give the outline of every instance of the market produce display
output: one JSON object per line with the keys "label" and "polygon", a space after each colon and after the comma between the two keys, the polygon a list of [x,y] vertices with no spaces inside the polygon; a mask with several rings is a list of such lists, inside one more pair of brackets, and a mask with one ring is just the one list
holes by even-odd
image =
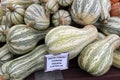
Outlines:
{"label": "market produce display", "polygon": [[87,72],[91,75],[96,77],[101,76],[107,73],[112,66],[116,67],[119,71],[120,67],[120,18],[119,14],[120,14],[119,10],[120,2],[119,0],[1,0],[0,5],[0,43],[4,44],[0,49],[0,80],[23,80],[32,73],[39,70],[44,70],[44,56],[47,54],[57,54],[65,52],[68,52],[69,56],[69,61],[74,58],[78,58],[78,64],[80,68]]}

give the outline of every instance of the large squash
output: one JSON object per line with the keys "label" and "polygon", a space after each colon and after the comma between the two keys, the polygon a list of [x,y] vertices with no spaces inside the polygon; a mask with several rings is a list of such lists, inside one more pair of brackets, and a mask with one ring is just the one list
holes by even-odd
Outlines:
{"label": "large squash", "polygon": [[116,34],[120,36],[120,18],[118,17],[111,17],[106,24],[101,24],[101,22],[99,26],[97,26],[99,30],[100,30],[105,34],[107,35],[112,34]]}
{"label": "large squash", "polygon": [[16,25],[9,29],[7,36],[7,40],[6,38],[7,42],[7,45],[9,49],[10,52],[14,54],[21,55],[19,54],[24,54],[34,49],[37,44],[39,40],[43,39],[45,37],[46,33],[45,31],[37,31],[32,28],[30,28],[30,24],[28,27],[28,25],[20,24],[18,25]]}
{"label": "large squash", "polygon": [[98,19],[100,17],[101,9],[100,1],[98,0],[74,0],[72,6],[71,7],[71,11],[70,9],[71,13],[71,14],[73,21],[79,24],[86,25],[94,24]]}
{"label": "large squash", "polygon": [[68,52],[69,54],[69,59],[72,59],[76,57],[84,47],[90,43],[95,40],[98,35],[98,33],[96,27],[92,25],[88,25],[86,26],[82,29],[77,28],[70,26],[59,26],[53,29],[48,32],[45,38],[45,42],[47,47],[48,52],[52,54],[58,54],[64,52]]}
{"label": "large squash", "polygon": [[9,61],[2,65],[2,67],[0,69],[0,80],[24,80],[24,78],[25,78],[33,72],[35,72],[37,70],[43,70],[44,68],[44,56],[47,54],[46,47],[45,45],[40,45],[38,46],[34,49],[34,50],[27,54],[17,58],[13,60]]}
{"label": "large squash", "polygon": [[92,43],[88,45],[83,49],[78,58],[78,63],[81,69],[85,70],[86,71],[92,75],[95,76],[100,76],[104,74],[109,70],[112,65],[113,57],[113,52],[119,45],[120,47],[120,37],[118,35],[112,34],[110,35],[105,38]]}

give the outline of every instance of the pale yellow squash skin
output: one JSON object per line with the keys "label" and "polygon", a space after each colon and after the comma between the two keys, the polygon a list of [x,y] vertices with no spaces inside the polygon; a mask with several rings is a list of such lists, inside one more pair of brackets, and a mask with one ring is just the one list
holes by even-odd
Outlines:
{"label": "pale yellow squash skin", "polygon": [[57,26],[57,27],[53,29],[48,32],[45,38],[45,42],[47,47],[48,52],[52,54],[58,54],[64,52],[68,52],[69,54],[69,59],[72,59],[76,57],[81,51],[84,47],[93,41],[97,38],[98,34],[96,27],[92,25],[87,25],[89,26],[86,26],[82,29],[77,28],[72,26]]}

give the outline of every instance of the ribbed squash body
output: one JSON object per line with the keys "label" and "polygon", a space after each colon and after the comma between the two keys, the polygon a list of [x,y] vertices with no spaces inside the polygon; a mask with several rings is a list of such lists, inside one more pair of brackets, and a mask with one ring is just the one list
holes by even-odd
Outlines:
{"label": "ribbed squash body", "polygon": [[10,23],[15,25],[18,24],[23,24],[24,22],[24,21],[25,8],[22,7],[24,6],[14,4],[11,4],[7,6],[6,15],[7,18]]}
{"label": "ribbed squash body", "polygon": [[74,0],[58,0],[56,1],[60,4],[59,5],[63,6],[67,6],[71,5]]}
{"label": "ribbed squash body", "polygon": [[98,19],[100,17],[101,9],[100,1],[98,0],[74,0],[71,6],[71,11],[70,9],[71,13],[71,14],[73,21],[79,24],[84,25],[94,24]]}
{"label": "ribbed squash body", "polygon": [[33,50],[33,51],[27,54],[17,58],[13,60],[9,61],[2,65],[1,69],[0,74],[5,80],[22,80],[33,72],[37,70],[40,70],[44,68],[44,55],[48,54],[47,53],[45,45],[41,45],[37,47]]}
{"label": "ribbed squash body", "polygon": [[39,1],[37,0],[1,0],[1,4],[3,9],[5,9],[7,5],[13,3],[11,4],[16,4],[21,5],[25,8],[26,8],[30,5],[34,3],[39,3]]}
{"label": "ribbed squash body", "polygon": [[50,23],[49,17],[45,15],[47,14],[46,13],[44,7],[38,4],[34,4],[30,5],[27,9],[25,13],[25,18],[24,19],[26,24],[30,22],[34,22],[36,24],[32,27],[38,30],[44,30],[48,28]]}
{"label": "ribbed squash body", "polygon": [[58,12],[59,6],[57,2],[57,0],[48,0],[45,5],[45,10],[46,8],[47,13],[51,13],[52,14],[56,12],[57,10]]}
{"label": "ribbed squash body", "polygon": [[101,4],[101,12],[100,19],[103,23],[107,23],[107,22],[110,18],[110,13],[109,13],[111,9],[111,5],[110,0],[99,0]]}
{"label": "ribbed squash body", "polygon": [[91,42],[95,40],[98,34],[97,29],[94,27],[96,26],[90,25],[86,26],[85,28],[81,29],[70,26],[60,26],[53,29],[48,32],[45,38],[45,44],[46,42],[48,52],[52,54],[58,54],[64,52],[68,52],[69,54],[69,59],[72,59],[78,55],[83,48]]}
{"label": "ribbed squash body", "polygon": [[8,21],[6,17],[7,16],[3,16],[0,27],[0,42],[6,42],[6,35],[9,29],[9,25],[10,27],[11,25]]}
{"label": "ribbed squash body", "polygon": [[108,21],[108,23],[103,25],[97,26],[99,30],[100,29],[104,34],[108,35],[111,34],[116,34],[120,36],[120,18],[118,17],[111,17]]}
{"label": "ribbed squash body", "polygon": [[116,50],[113,55],[113,66],[120,69],[120,51],[118,51]]}
{"label": "ribbed squash body", "polygon": [[39,40],[43,39],[45,37],[46,33],[45,31],[37,31],[31,28],[26,25],[20,24],[21,25],[16,25],[9,29],[7,36],[7,44],[11,53],[16,54],[22,54],[26,53],[30,51],[35,47]]}
{"label": "ribbed squash body", "polygon": [[4,63],[12,59],[13,58],[13,54],[10,53],[8,48],[6,44],[4,46],[0,48],[0,66]]}
{"label": "ribbed squash body", "polygon": [[120,44],[120,39],[118,35],[112,34],[110,35],[109,36],[105,38],[92,43],[86,46],[81,52],[78,58],[78,63],[81,69],[85,70],[85,71],[94,76],[100,76],[106,73],[110,68],[112,64],[113,58],[113,52]]}
{"label": "ribbed squash body", "polygon": [[66,25],[70,25],[71,23],[71,17],[68,11],[64,10],[60,10],[56,12],[52,17],[52,22],[54,26]]}

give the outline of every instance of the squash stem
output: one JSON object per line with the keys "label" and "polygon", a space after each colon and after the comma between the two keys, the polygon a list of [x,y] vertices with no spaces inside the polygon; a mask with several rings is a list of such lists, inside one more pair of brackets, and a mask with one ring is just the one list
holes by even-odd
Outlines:
{"label": "squash stem", "polygon": [[60,17],[59,21],[60,19],[60,24],[65,25],[67,21],[66,20],[65,18],[61,17]]}
{"label": "squash stem", "polygon": [[27,27],[33,27],[35,25],[35,21],[31,21],[31,22],[27,24]]}
{"label": "squash stem", "polygon": [[8,4],[7,7],[11,12],[14,12],[15,8],[13,8],[12,4]]}

